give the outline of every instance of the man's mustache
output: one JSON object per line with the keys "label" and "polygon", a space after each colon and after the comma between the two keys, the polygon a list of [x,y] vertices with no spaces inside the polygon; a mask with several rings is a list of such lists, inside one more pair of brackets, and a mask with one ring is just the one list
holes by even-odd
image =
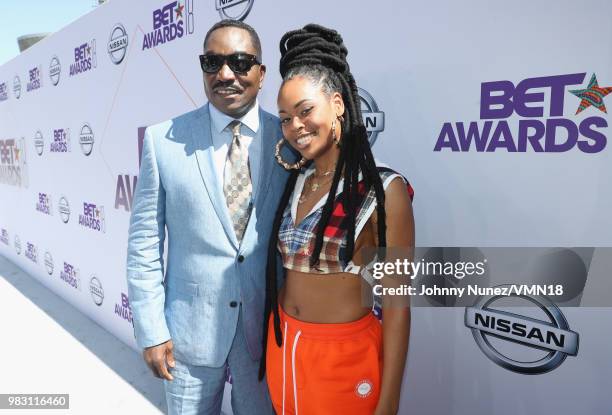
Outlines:
{"label": "man's mustache", "polygon": [[232,90],[239,93],[243,92],[242,88],[232,83],[230,83],[218,82],[214,84],[212,89],[215,90],[220,89],[220,88]]}

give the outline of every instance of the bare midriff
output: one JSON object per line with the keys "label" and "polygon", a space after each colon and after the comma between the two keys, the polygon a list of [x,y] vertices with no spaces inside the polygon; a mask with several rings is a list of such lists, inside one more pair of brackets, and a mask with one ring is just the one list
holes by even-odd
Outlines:
{"label": "bare midriff", "polygon": [[[344,323],[358,320],[371,312],[371,306],[366,305],[370,300],[368,293],[367,285],[359,275],[345,272],[326,274],[305,273],[288,269],[285,269],[286,273],[285,282],[279,293],[279,304],[288,315],[302,321],[316,323]],[[357,253],[365,246],[375,246],[375,241],[369,220],[358,238],[355,247]],[[360,259],[358,254],[353,257],[353,262],[359,266]]]}

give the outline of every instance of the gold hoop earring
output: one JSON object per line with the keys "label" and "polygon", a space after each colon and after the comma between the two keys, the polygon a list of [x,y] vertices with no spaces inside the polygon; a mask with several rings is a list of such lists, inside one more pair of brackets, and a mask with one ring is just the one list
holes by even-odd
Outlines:
{"label": "gold hoop earring", "polygon": [[[332,140],[337,147],[340,147],[340,141],[336,133],[336,119],[334,119],[334,121],[332,123]],[[337,117],[338,120],[341,117]]]}
{"label": "gold hoop earring", "polygon": [[303,156],[297,163],[290,164],[283,160],[281,154],[280,155],[281,148],[285,143],[286,139],[282,138],[277,142],[275,149],[275,156],[276,160],[284,169],[289,170],[299,170],[308,162]]}

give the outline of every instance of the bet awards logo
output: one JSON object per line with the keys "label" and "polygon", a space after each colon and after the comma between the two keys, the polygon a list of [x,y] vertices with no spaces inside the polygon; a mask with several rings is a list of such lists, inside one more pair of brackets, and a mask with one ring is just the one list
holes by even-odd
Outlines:
{"label": "bet awards logo", "polygon": [[70,140],[70,133],[69,129],[59,128],[61,129],[53,129],[53,140],[50,145],[50,152],[55,153],[65,153],[71,151]]}
{"label": "bet awards logo", "polygon": [[121,207],[127,212],[131,212],[134,193],[137,183],[138,176],[131,176],[127,174],[123,175],[119,175],[117,179],[116,190],[115,205],[115,209],[119,209]]}
{"label": "bet awards logo", "polygon": [[36,152],[40,157],[43,153],[44,149],[44,140],[41,132],[38,130],[35,135],[34,140],[34,144],[36,151]]}
{"label": "bet awards logo", "polygon": [[49,76],[53,85],[57,86],[60,80],[61,71],[61,67],[60,62],[57,56],[53,56],[53,57],[50,62],[49,69]]}
{"label": "bet awards logo", "polygon": [[9,246],[9,235],[7,230],[3,228],[3,229],[0,230],[0,242],[4,243],[7,246]]}
{"label": "bet awards logo", "polygon": [[96,40],[92,39],[91,41],[82,44],[74,48],[74,62],[70,66],[70,70],[69,75],[73,76],[89,71],[97,67],[96,48]]}
{"label": "bet awards logo", "polygon": [[254,0],[215,0],[217,10],[222,20],[223,19],[239,20],[243,21],[247,16],[250,12],[254,2]]}
{"label": "bet awards logo", "polygon": [[97,306],[101,306],[103,302],[104,298],[104,291],[100,282],[98,278],[94,276],[94,277],[91,278],[90,283],[90,293],[94,302]]}
{"label": "bet awards logo", "polygon": [[[506,80],[481,83],[480,103],[480,121],[444,123],[433,151],[440,151],[447,148],[454,152],[467,152],[472,150],[472,143],[477,152],[493,152],[497,150],[504,150],[508,152],[536,152],[557,153],[570,151],[576,147],[584,153],[599,153],[606,147],[607,137],[601,130],[609,125],[601,113],[607,113],[602,99],[612,91],[612,87],[599,87],[595,73],[591,78],[586,89],[568,90],[573,95],[581,99],[577,111],[569,117],[564,117],[564,104],[567,86],[582,84],[586,73],[570,74],[524,79],[515,86],[511,81]],[[507,120],[515,114],[518,118],[518,128],[513,130]],[[576,116],[589,108],[593,107],[588,117],[579,120]],[[550,101],[547,109],[545,105],[545,92],[535,92],[541,89],[549,93]]]}
{"label": "bet awards logo", "polygon": [[193,1],[187,1],[186,6],[179,1],[172,1],[161,8],[153,11],[153,30],[144,36],[143,41],[142,50],[144,50],[164,44],[175,40],[181,38],[186,34],[192,34],[194,30],[193,5]]}
{"label": "bet awards logo", "polygon": [[60,199],[58,204],[59,208],[59,213],[63,223],[68,223],[70,216],[70,208],[69,203],[66,197],[62,196]]}
{"label": "bet awards logo", "polygon": [[0,102],[5,101],[8,99],[8,88],[6,82],[2,82],[4,83],[0,83]]}
{"label": "bet awards logo", "polygon": [[[134,175],[132,177],[128,174],[121,174],[117,177],[114,208],[117,209],[123,208],[127,212],[131,212],[134,193],[136,188],[138,177]],[[138,127],[138,152],[139,162],[138,166],[140,167],[142,149],[146,127]]]}
{"label": "bet awards logo", "polygon": [[64,261],[64,266],[62,271],[60,273],[60,278],[67,284],[71,286],[76,289],[80,290],[81,285],[80,280],[80,274],[79,270],[72,265]]}
{"label": "bet awards logo", "polygon": [[122,292],[121,295],[121,302],[115,304],[114,313],[122,319],[129,322],[129,323],[133,324],[133,320],[131,307],[129,301],[128,295],[127,295]]}
{"label": "bet awards logo", "polygon": [[83,213],[79,215],[79,224],[84,227],[100,232],[105,233],[105,224],[104,207],[93,203],[88,203],[84,202],[83,205]]}
{"label": "bet awards logo", "polygon": [[20,187],[28,187],[28,176],[25,147],[25,138],[13,139],[0,140],[0,183]]}
{"label": "bet awards logo", "polygon": [[13,91],[16,98],[19,99],[21,95],[21,84],[19,76],[16,75],[14,78],[13,85]]}
{"label": "bet awards logo", "polygon": [[54,270],[54,264],[53,259],[51,254],[48,250],[45,254],[44,260],[44,264],[48,275],[52,275]]}
{"label": "bet awards logo", "polygon": [[38,89],[42,86],[42,66],[38,66],[29,70],[29,80],[25,87],[28,92]]}
{"label": "bet awards logo", "polygon": [[92,130],[88,123],[85,123],[81,129],[79,137],[80,146],[82,151],[84,155],[89,156],[93,149],[94,139],[94,135]]}
{"label": "bet awards logo", "polygon": [[16,252],[19,256],[21,253],[21,243],[20,239],[18,235],[15,235],[14,244],[16,251]]}
{"label": "bet awards logo", "polygon": [[39,193],[38,196],[38,201],[36,205],[36,210],[47,215],[52,215],[51,196],[45,193]]}
{"label": "bet awards logo", "polygon": [[385,121],[384,112],[380,111],[377,104],[372,96],[365,90],[361,88],[358,88],[358,92],[360,100],[363,120],[364,125],[366,128],[370,145],[372,147],[375,143],[379,133],[384,131]]}
{"label": "bet awards logo", "polygon": [[123,61],[125,57],[127,52],[128,40],[128,35],[126,30],[122,24],[118,23],[112,28],[108,43],[108,53],[110,58],[113,63],[118,65]]}
{"label": "bet awards logo", "polygon": [[36,246],[32,243],[27,241],[26,246],[25,256],[29,259],[34,263],[37,264],[38,262],[38,254]]}
{"label": "bet awards logo", "polygon": [[[568,323],[560,309],[551,301],[544,296],[510,295],[525,302],[527,307],[521,307],[521,310],[533,309],[535,304],[550,321],[544,321],[534,316],[526,316],[496,309],[491,307],[495,302],[509,296],[499,295],[480,297],[473,307],[466,308],[464,320],[465,326],[471,329],[474,338],[478,346],[485,355],[495,363],[504,368],[516,372],[526,374],[540,374],[548,372],[558,367],[565,360],[567,355],[576,356],[578,351],[579,337],[577,333],[569,329]],[[545,352],[544,356],[537,360],[520,358],[514,356],[525,356],[525,348],[539,350]],[[497,347],[491,342],[491,338],[496,338],[508,342],[508,347],[501,348]]]}

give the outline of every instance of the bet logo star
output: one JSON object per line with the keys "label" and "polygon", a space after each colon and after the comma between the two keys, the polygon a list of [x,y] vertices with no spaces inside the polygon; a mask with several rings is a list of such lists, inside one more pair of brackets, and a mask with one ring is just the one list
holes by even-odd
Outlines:
{"label": "bet logo star", "polygon": [[176,9],[175,9],[177,20],[180,16],[181,20],[183,17],[183,13],[184,5],[182,5],[179,3],[178,4]]}
{"label": "bet logo star", "polygon": [[612,87],[599,87],[596,76],[594,73],[589,83],[587,89],[575,90],[570,90],[569,92],[582,99],[576,113],[576,115],[590,106],[593,106],[597,108],[601,111],[607,114],[606,108],[603,99],[608,94],[612,93]]}

